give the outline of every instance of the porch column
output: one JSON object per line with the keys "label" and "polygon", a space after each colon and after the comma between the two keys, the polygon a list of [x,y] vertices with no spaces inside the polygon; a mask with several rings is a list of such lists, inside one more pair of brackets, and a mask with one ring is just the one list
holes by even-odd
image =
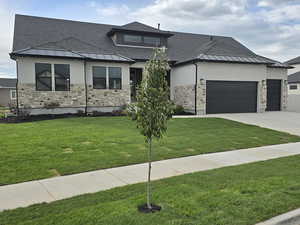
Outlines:
{"label": "porch column", "polygon": [[206,81],[207,80],[201,79],[200,80],[197,84],[197,99],[196,103],[197,109],[197,115],[205,115],[206,113]]}
{"label": "porch column", "polygon": [[259,96],[258,103],[258,112],[261,113],[265,112],[267,107],[267,81],[265,80],[263,80],[258,82],[258,98]]}

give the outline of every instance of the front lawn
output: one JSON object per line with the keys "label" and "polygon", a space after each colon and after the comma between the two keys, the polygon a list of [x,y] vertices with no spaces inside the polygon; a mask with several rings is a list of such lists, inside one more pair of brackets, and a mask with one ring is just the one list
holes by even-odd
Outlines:
{"label": "front lawn", "polygon": [[174,177],[154,182],[154,195],[155,203],[162,206],[162,211],[154,214],[142,214],[137,211],[137,205],[145,202],[145,183],[138,184],[117,188],[94,194],[89,194],[47,204],[42,204],[0,213],[0,223],[5,225],[96,225],[169,225],[253,225],[277,215],[300,207],[300,156],[294,156],[238,166],[225,168]]}
{"label": "front lawn", "polygon": [[[125,117],[82,117],[16,124],[0,124],[0,185],[8,184],[68,174],[145,162],[146,158],[146,145],[143,138],[139,133],[134,122]],[[169,128],[166,138],[159,143],[154,144],[155,153],[154,160],[158,160],[206,153],[217,152],[267,145],[300,141],[300,137],[254,126],[217,118],[190,118],[188,119],[172,119],[169,123]]]}

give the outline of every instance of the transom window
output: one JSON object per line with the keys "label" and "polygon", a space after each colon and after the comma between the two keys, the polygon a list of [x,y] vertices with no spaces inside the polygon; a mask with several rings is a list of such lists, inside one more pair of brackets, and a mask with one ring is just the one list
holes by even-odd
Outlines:
{"label": "transom window", "polygon": [[144,36],[144,43],[147,44],[155,46],[160,46],[160,38],[154,37],[152,37]]}
{"label": "transom window", "polygon": [[97,66],[93,66],[93,88],[96,89],[121,89],[122,87],[122,71],[121,67],[109,67]]}
{"label": "transom window", "polygon": [[147,46],[156,47],[161,45],[161,39],[158,37],[152,36],[134,35],[128,34],[124,34],[123,39],[124,43],[127,44],[135,44],[141,46]]}
{"label": "transom window", "polygon": [[36,90],[39,91],[69,91],[70,89],[70,65],[66,64],[57,64],[39,63],[35,63],[36,85]]}
{"label": "transom window", "polygon": [[134,43],[142,43],[142,36],[138,35],[124,35],[124,40],[125,42]]}
{"label": "transom window", "polygon": [[289,88],[291,90],[297,90],[298,88],[298,86],[296,85],[290,85]]}

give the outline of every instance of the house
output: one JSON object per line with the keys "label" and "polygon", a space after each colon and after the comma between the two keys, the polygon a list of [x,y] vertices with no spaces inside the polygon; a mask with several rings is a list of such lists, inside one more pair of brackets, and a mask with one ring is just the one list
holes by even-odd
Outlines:
{"label": "house", "polygon": [[300,56],[285,62],[285,63],[293,67],[293,68],[288,70],[288,94],[300,94]]}
{"label": "house", "polygon": [[64,20],[21,15],[16,15],[14,31],[13,50],[10,55],[12,59],[16,61],[18,74],[18,110],[25,110],[32,114],[53,113],[68,113],[101,111],[105,112],[115,110],[135,100],[136,90],[142,79],[142,73],[146,62],[151,56],[155,47],[164,47],[171,67],[166,78],[170,87],[170,97],[175,103],[184,107],[186,111],[198,114],[215,113],[259,112],[279,110],[285,110],[287,103],[287,73],[288,65],[258,55],[231,37],[197,34],[162,30],[137,22],[129,23],[121,26]]}
{"label": "house", "polygon": [[5,78],[0,78],[0,106],[4,106],[7,107],[15,104],[17,95],[16,94],[16,87],[17,79]]}

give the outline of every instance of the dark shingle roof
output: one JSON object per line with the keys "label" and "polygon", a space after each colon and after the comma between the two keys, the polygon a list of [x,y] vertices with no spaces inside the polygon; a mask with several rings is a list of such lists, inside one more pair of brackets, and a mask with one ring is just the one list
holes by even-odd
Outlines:
{"label": "dark shingle roof", "polygon": [[300,56],[295,58],[294,58],[285,62],[286,63],[290,65],[299,64],[300,64]]}
{"label": "dark shingle roof", "polygon": [[0,88],[15,88],[16,86],[17,79],[7,78],[0,78]]}
{"label": "dark shingle roof", "polygon": [[300,83],[300,71],[298,72],[297,72],[288,76],[288,83]]}
{"label": "dark shingle roof", "polygon": [[123,26],[119,26],[103,24],[90,23],[66,20],[37,17],[20,15],[16,15],[13,48],[13,53],[20,54],[20,50],[39,49],[71,51],[73,53],[91,53],[101,55],[112,55],[127,59],[140,60],[148,60],[154,51],[150,48],[146,48],[119,46],[114,45],[113,41],[106,35],[110,32],[115,29],[137,30],[145,32],[152,32],[161,33],[169,35],[168,41],[167,52],[170,61],[183,62],[194,59],[202,60],[200,56],[208,58],[212,56],[216,59],[220,57],[226,61],[230,61],[234,58],[238,62],[243,58],[242,62],[251,63],[263,63],[270,64],[279,62],[275,61],[271,62],[265,58],[259,56],[231,37],[216,36],[178,32],[163,31],[138,22],[129,23]]}

